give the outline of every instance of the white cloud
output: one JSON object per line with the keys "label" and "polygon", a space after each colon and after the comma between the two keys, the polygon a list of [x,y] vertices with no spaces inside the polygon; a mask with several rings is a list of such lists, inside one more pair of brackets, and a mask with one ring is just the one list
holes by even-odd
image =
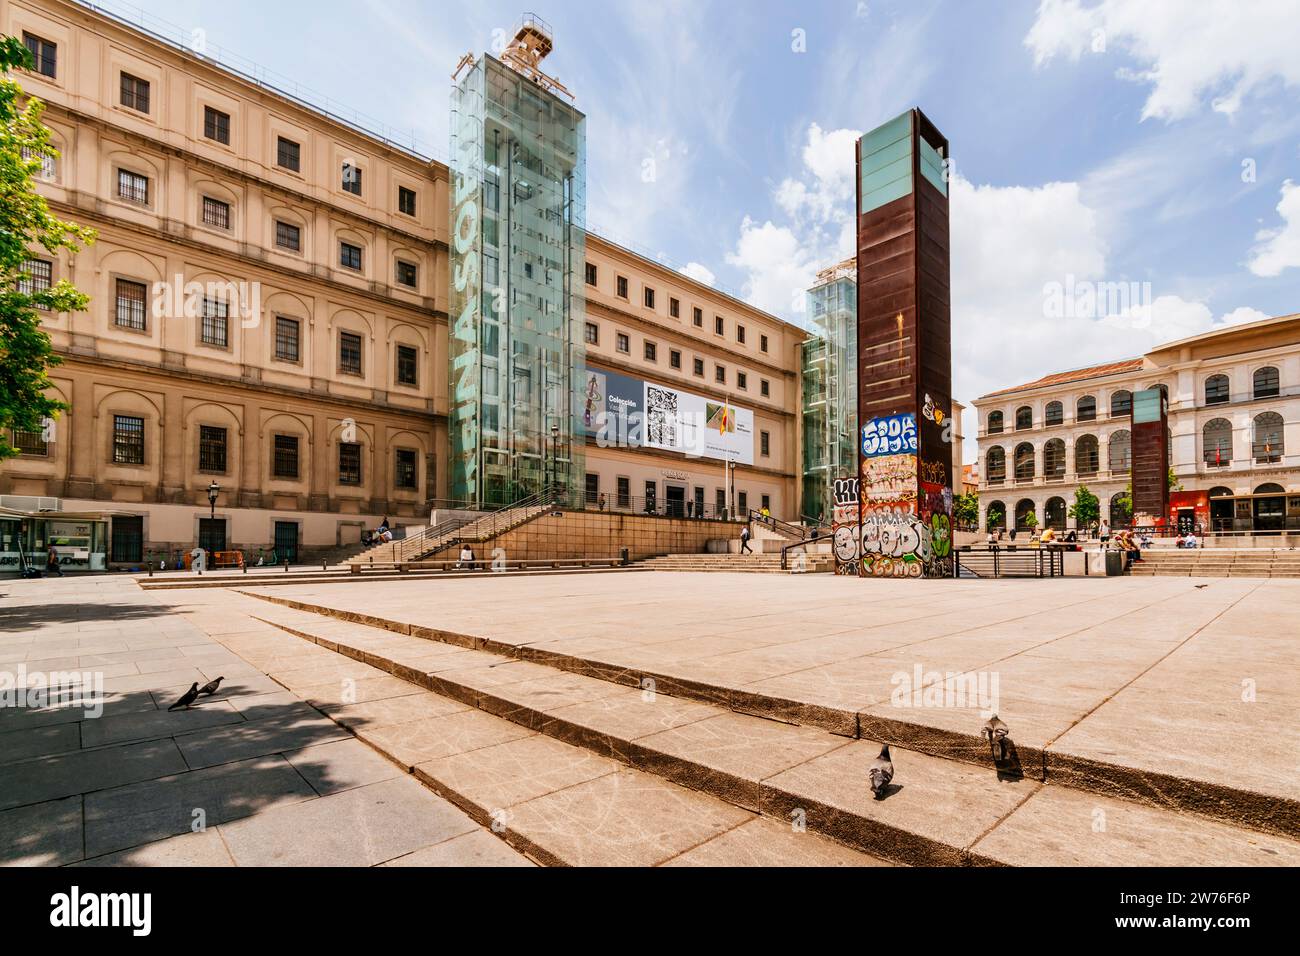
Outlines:
{"label": "white cloud", "polygon": [[1287,179],[1281,187],[1281,198],[1276,208],[1283,221],[1280,227],[1260,231],[1256,237],[1258,243],[1248,264],[1251,272],[1260,277],[1275,277],[1289,267],[1300,267],[1300,185]]}
{"label": "white cloud", "polygon": [[1214,110],[1230,115],[1237,111],[1246,96],[1279,79],[1287,85],[1300,85],[1300,58],[1295,54],[1300,38],[1300,19],[1291,0],[1256,0],[1248,4],[1233,0],[1142,0],[1106,0],[1087,8],[1078,0],[1042,0],[1034,23],[1024,41],[1040,65],[1060,54],[1077,61],[1083,54],[1110,55],[1122,47],[1142,66],[1142,70],[1116,69],[1119,76],[1152,86],[1141,116],[1173,120],[1192,114],[1208,98]]}
{"label": "white cloud", "polygon": [[713,286],[716,281],[716,277],[714,273],[705,266],[697,262],[691,261],[679,270],[682,274],[696,281],[708,286]]}
{"label": "white cloud", "polygon": [[792,320],[803,310],[803,294],[812,283],[817,271],[834,260],[819,256],[816,246],[807,245],[792,227],[775,225],[770,219],[760,224],[747,216],[743,221],[736,249],[725,256],[727,263],[745,270],[748,276],[744,283],[743,294],[747,301],[759,308]]}

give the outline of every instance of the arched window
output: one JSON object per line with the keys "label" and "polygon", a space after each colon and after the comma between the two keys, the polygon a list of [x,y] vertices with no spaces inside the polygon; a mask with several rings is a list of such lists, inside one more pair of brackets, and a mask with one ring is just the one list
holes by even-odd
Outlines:
{"label": "arched window", "polygon": [[1125,528],[1131,524],[1131,509],[1125,505],[1123,493],[1117,493],[1111,497],[1109,505],[1110,519],[1111,528]]}
{"label": "arched window", "polygon": [[1003,502],[998,499],[989,503],[985,511],[986,519],[986,526],[989,530],[1000,528],[1006,528],[1006,521],[1007,519],[1006,508]]}
{"label": "arched window", "polygon": [[1255,461],[1260,463],[1279,462],[1284,454],[1283,421],[1281,415],[1275,412],[1263,412],[1254,419],[1253,453]]}
{"label": "arched window", "polygon": [[1076,410],[1076,421],[1083,422],[1090,421],[1094,421],[1096,417],[1097,404],[1094,396],[1088,395],[1078,399]]}
{"label": "arched window", "polygon": [[993,411],[988,414],[987,431],[988,434],[995,434],[1003,432],[1004,428],[1004,419],[1003,412],[999,411]]}
{"label": "arched window", "polygon": [[989,449],[986,458],[986,480],[991,483],[1002,483],[1006,477],[1006,469],[1005,450],[1000,446],[996,446]]}
{"label": "arched window", "polygon": [[1223,374],[1215,374],[1206,379],[1205,386],[1205,405],[1214,405],[1228,402],[1230,398],[1230,384],[1228,376]]}
{"label": "arched window", "polygon": [[1052,401],[1046,405],[1044,419],[1045,425],[1057,425],[1062,424],[1064,419],[1063,412],[1063,404],[1058,401]]}
{"label": "arched window", "polygon": [[1260,495],[1263,494],[1269,494],[1280,495],[1285,493],[1284,489],[1281,485],[1274,483],[1266,483],[1260,485],[1254,490],[1254,494]]}
{"label": "arched window", "polygon": [[1210,467],[1225,467],[1231,464],[1233,457],[1233,445],[1232,424],[1225,418],[1216,418],[1206,423],[1203,429],[1203,451],[1205,464]]}
{"label": "arched window", "polygon": [[1075,443],[1075,459],[1076,473],[1080,475],[1095,475],[1099,469],[1099,444],[1096,436],[1089,434],[1080,437]]}
{"label": "arched window", "polygon": [[1032,480],[1035,472],[1035,453],[1032,445],[1028,443],[1022,443],[1015,449],[1014,458],[1014,465],[1015,477],[1016,481]]}
{"label": "arched window", "polygon": [[1043,520],[1045,526],[1061,531],[1065,530],[1067,510],[1065,500],[1060,496],[1049,498],[1045,505]]}
{"label": "arched window", "polygon": [[1279,396],[1280,392],[1280,380],[1278,368],[1270,366],[1266,366],[1255,371],[1253,377],[1253,397],[1256,399]]}
{"label": "arched window", "polygon": [[1130,432],[1124,428],[1111,434],[1109,439],[1108,460],[1109,470],[1113,473],[1128,473],[1131,467],[1131,439]]}
{"label": "arched window", "polygon": [[1157,383],[1149,387],[1159,390],[1167,403],[1169,395],[1169,390],[1167,385],[1163,383]]}
{"label": "arched window", "polygon": [[1033,422],[1032,409],[1028,406],[1022,406],[1016,410],[1015,419],[1015,426],[1016,430],[1021,430],[1033,428]]}
{"label": "arched window", "polygon": [[1015,521],[1015,527],[1018,532],[1026,532],[1031,531],[1037,524],[1031,525],[1028,518],[1033,515],[1037,523],[1039,518],[1034,512],[1034,502],[1029,499],[1021,499],[1016,506]]}
{"label": "arched window", "polygon": [[1043,457],[1043,473],[1046,478],[1058,478],[1064,476],[1066,469],[1066,453],[1065,444],[1062,439],[1050,439],[1044,446]]}
{"label": "arched window", "polygon": [[1132,393],[1127,390],[1118,390],[1110,395],[1110,414],[1112,417],[1119,416],[1126,416],[1130,414],[1132,409]]}
{"label": "arched window", "polygon": [[1211,488],[1208,494],[1209,498],[1233,497],[1233,491],[1229,488],[1222,486],[1216,486]]}

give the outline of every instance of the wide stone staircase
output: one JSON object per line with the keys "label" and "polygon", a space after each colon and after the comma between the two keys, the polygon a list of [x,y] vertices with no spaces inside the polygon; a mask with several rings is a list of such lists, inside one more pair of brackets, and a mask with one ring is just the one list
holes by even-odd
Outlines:
{"label": "wide stone staircase", "polygon": [[787,568],[781,568],[781,554],[757,552],[753,554],[713,553],[686,553],[662,555],[637,562],[638,566],[652,570],[665,571],[771,573],[807,573],[833,571],[834,566],[833,555],[816,553],[804,555],[801,561],[797,554],[791,554],[787,560]]}
{"label": "wide stone staircase", "polygon": [[[510,643],[253,592],[236,592],[247,614],[315,647],[309,662],[266,637],[231,635],[232,647],[260,668],[289,662],[287,672],[267,672],[532,859],[551,865],[1149,865],[1300,865],[1300,803],[1221,785],[1145,776],[1115,764],[1074,762],[1052,774],[1043,755],[1024,749],[1013,766],[994,764],[987,746],[973,731],[936,734],[895,719],[867,721],[864,713],[807,707],[761,694],[599,660],[589,651]],[[884,742],[891,745],[895,776],[883,799],[874,799],[866,775]],[[341,655],[354,663],[326,666]]]}
{"label": "wide stone staircase", "polygon": [[1142,552],[1143,561],[1133,564],[1130,574],[1137,576],[1249,577],[1265,578],[1280,577],[1292,578],[1300,577],[1300,551],[1288,549],[1153,549]]}
{"label": "wide stone staircase", "polygon": [[550,510],[550,504],[537,498],[526,500],[510,507],[475,518],[453,518],[412,533],[400,540],[378,545],[348,560],[349,565],[372,565],[403,564],[432,558],[438,554],[465,543],[481,544],[536,518]]}

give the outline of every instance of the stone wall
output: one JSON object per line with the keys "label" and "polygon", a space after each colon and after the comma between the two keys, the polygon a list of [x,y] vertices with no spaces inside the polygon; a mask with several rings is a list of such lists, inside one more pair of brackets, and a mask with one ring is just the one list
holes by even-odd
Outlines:
{"label": "stone wall", "polygon": [[504,548],[506,560],[537,560],[571,558],[605,559],[619,557],[622,548],[628,548],[631,560],[672,553],[704,553],[709,540],[737,540],[745,523],[605,512],[558,510],[547,513],[476,548],[476,557],[483,561],[490,561],[496,548]]}

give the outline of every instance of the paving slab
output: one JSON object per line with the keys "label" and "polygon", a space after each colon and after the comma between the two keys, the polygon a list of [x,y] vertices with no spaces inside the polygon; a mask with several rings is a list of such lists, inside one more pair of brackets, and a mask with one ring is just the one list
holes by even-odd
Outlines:
{"label": "paving slab", "polygon": [[119,867],[123,866],[190,867],[233,867],[235,864],[217,831],[213,830],[187,833],[129,849],[96,857],[73,865],[79,867]]}
{"label": "paving slab", "polygon": [[669,860],[662,865],[670,867],[849,867],[890,866],[888,862],[841,845],[820,835],[765,817],[757,817]]}
{"label": "paving slab", "polygon": [[482,830],[476,830],[396,858],[380,865],[390,867],[535,867],[536,864],[495,836]]}
{"label": "paving slab", "polygon": [[31,760],[22,764],[22,773],[0,774],[0,810],[113,787],[181,772],[187,767],[174,741],[166,739],[78,752]]}
{"label": "paving slab", "polygon": [[78,795],[0,812],[0,866],[56,866],[75,862],[83,858],[82,797]]}

